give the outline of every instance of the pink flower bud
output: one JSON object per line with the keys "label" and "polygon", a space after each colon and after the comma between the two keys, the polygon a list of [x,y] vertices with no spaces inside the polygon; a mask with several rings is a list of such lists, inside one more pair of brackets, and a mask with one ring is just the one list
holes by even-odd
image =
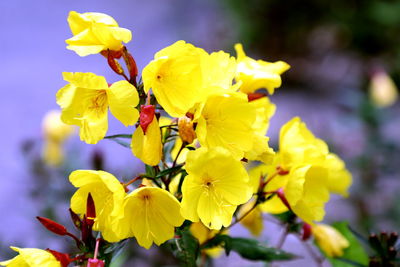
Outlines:
{"label": "pink flower bud", "polygon": [[105,266],[105,262],[103,260],[97,259],[89,259],[88,262],[87,267],[103,267]]}

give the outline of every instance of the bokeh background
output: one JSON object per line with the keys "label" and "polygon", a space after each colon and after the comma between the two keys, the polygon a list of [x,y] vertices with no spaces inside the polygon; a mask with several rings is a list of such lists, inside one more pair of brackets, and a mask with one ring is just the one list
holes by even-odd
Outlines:
{"label": "bokeh background", "polygon": [[[384,230],[395,231],[400,225],[400,170],[400,105],[390,94],[400,82],[400,2],[392,0],[337,0],[333,1],[301,0],[223,0],[219,1],[205,0],[116,0],[64,1],[42,0],[0,1],[0,91],[0,123],[1,127],[0,150],[0,260],[10,256],[8,246],[51,248],[67,249],[65,240],[45,232],[35,219],[36,215],[47,216],[70,225],[67,211],[69,199],[73,191],[66,178],[71,171],[80,168],[85,169],[100,165],[106,170],[126,179],[141,171],[140,165],[127,149],[105,139],[95,146],[82,144],[77,136],[71,138],[66,145],[66,161],[60,168],[54,168],[46,165],[40,157],[43,144],[42,119],[47,111],[58,108],[55,102],[55,92],[65,84],[60,73],[64,71],[92,72],[106,76],[111,82],[119,79],[108,67],[103,57],[94,55],[82,58],[65,48],[65,40],[71,36],[66,19],[70,10],[81,12],[93,11],[106,13],[114,17],[122,27],[132,30],[134,39],[127,45],[141,69],[152,59],[155,52],[181,39],[211,51],[226,50],[234,55],[233,44],[241,42],[250,57],[271,61],[284,60],[293,67],[283,76],[283,84],[271,99],[277,106],[277,111],[271,122],[270,133],[272,146],[277,147],[279,128],[294,116],[300,116],[317,136],[327,141],[331,149],[345,160],[354,177],[349,199],[333,198],[327,206],[326,222],[346,220],[361,233]],[[157,257],[158,252],[145,252],[131,243],[127,249],[131,255],[137,253],[134,263],[138,266],[160,265],[165,256]],[[279,266],[308,265],[309,259],[295,238],[289,238],[283,248],[307,257],[294,263],[284,263]],[[274,244],[280,230],[276,225],[266,222],[266,227],[260,240]],[[236,255],[219,259],[216,266],[226,261],[231,266],[260,266],[252,262],[240,261]],[[371,88],[395,103],[381,108],[370,96]],[[126,128],[112,118],[108,134],[131,133],[135,128]],[[236,225],[231,234],[248,236],[247,231]],[[383,75],[387,78],[370,83]]]}

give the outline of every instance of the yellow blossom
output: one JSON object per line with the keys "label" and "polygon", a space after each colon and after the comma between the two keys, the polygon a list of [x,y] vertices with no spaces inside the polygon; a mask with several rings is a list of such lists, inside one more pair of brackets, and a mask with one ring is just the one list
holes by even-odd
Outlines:
{"label": "yellow blossom", "polygon": [[233,157],[229,151],[220,147],[213,147],[209,149],[203,147],[187,153],[186,170],[188,174],[185,178],[182,187],[182,204],[181,213],[185,218],[195,222],[201,220],[204,225],[211,229],[221,229],[222,226],[229,226],[237,206],[246,202],[251,198],[252,193],[251,188],[248,184],[248,175],[241,163]]}
{"label": "yellow blossom", "polygon": [[78,170],[71,173],[69,179],[72,184],[79,189],[74,194],[71,199],[71,209],[76,213],[81,215],[86,214],[86,205],[89,192],[94,200],[96,214],[94,230],[100,231],[105,239],[110,242],[116,242],[123,238],[116,234],[118,228],[116,221],[123,216],[123,201],[126,193],[124,188],[120,182],[111,174],[103,171]]}
{"label": "yellow blossom", "polygon": [[[314,221],[319,221],[323,219],[325,213],[324,208],[325,204],[329,199],[330,192],[346,195],[348,188],[351,184],[351,174],[347,171],[343,162],[334,154],[330,153],[325,142],[315,137],[312,133],[300,119],[296,117],[284,125],[281,130],[279,143],[280,145],[279,152],[275,157],[272,166],[268,167],[263,167],[265,172],[271,175],[279,169],[284,170],[284,175],[278,175],[267,184],[265,191],[271,192],[276,190],[282,188],[286,198],[292,210],[301,218],[306,222],[311,224]],[[276,196],[262,205],[263,210],[274,213],[288,210]]]}
{"label": "yellow blossom", "polygon": [[286,62],[280,61],[272,63],[260,60],[255,60],[251,58],[246,56],[242,44],[236,44],[235,48],[237,55],[237,71],[236,80],[242,82],[240,90],[245,93],[252,93],[258,89],[265,88],[268,90],[269,94],[273,95],[275,88],[281,87],[281,74],[288,70],[290,67]]}
{"label": "yellow blossom", "polygon": [[[150,116],[151,122],[147,121],[146,126],[141,123],[135,131],[132,137],[131,145],[132,153],[146,164],[152,166],[156,166],[160,162],[162,155],[161,130],[160,130],[157,119],[153,112]],[[142,115],[144,111],[142,106]]]}
{"label": "yellow blossom", "polygon": [[180,40],[156,53],[153,60],[143,69],[143,79],[145,92],[152,90],[159,103],[170,116],[175,117],[182,117],[197,103],[204,101],[211,94],[225,90],[232,90],[232,83],[236,70],[236,64],[235,59],[228,54],[222,51],[216,52],[209,54],[202,49],[196,47],[184,41]]}
{"label": "yellow blossom", "polygon": [[74,131],[73,127],[62,122],[60,116],[61,116],[61,112],[57,110],[52,110],[45,114],[42,124],[44,138],[43,159],[47,164],[55,166],[60,165],[63,161],[64,157],[63,148],[63,144],[68,137],[72,135]]}
{"label": "yellow blossom", "polygon": [[33,248],[24,248],[12,247],[10,248],[19,253],[20,254],[11,259],[6,261],[0,262],[0,266],[19,267],[61,267],[61,263],[49,252],[45,250]]}
{"label": "yellow blossom", "polygon": [[201,96],[202,81],[203,79],[201,68],[201,64],[202,58],[206,55],[205,51],[190,44],[183,41],[179,41],[156,53],[153,60],[144,68],[142,74],[145,92],[148,92],[151,88],[158,102],[171,117],[179,117],[184,116],[189,109],[198,101]]}
{"label": "yellow blossom", "polygon": [[339,231],[332,227],[328,225],[324,224],[317,224],[312,226],[312,231],[316,241],[318,245],[325,254],[330,257],[340,257],[344,254],[344,250],[350,245],[348,241]]}
{"label": "yellow blossom", "polygon": [[174,237],[174,233],[175,227],[180,227],[185,219],[180,214],[180,204],[176,198],[172,196],[169,192],[163,189],[155,187],[142,187],[135,190],[126,196],[124,203],[124,217],[119,223],[119,227],[120,235],[126,238],[134,236],[140,246],[149,249],[154,241],[157,246]]}
{"label": "yellow blossom", "polygon": [[200,145],[206,147],[214,147],[218,146],[226,148],[233,154],[235,158],[240,159],[244,157],[244,152],[252,149],[254,140],[253,139],[254,133],[252,126],[256,118],[256,111],[254,107],[250,105],[245,94],[239,93],[227,93],[220,95],[213,95],[208,98],[200,112],[200,115],[197,120],[196,132]]}
{"label": "yellow blossom", "polygon": [[119,27],[116,21],[110,16],[105,14],[92,12],[82,13],[78,13],[74,11],[71,11],[68,17],[68,21],[73,37],[65,41],[68,44],[67,49],[75,51],[79,56],[86,56],[92,54],[96,54],[107,49],[115,51],[121,50],[123,46],[122,42],[127,43],[131,40],[132,36],[131,31],[127,29]]}
{"label": "yellow blossom", "polygon": [[[220,231],[216,230],[211,230],[205,226],[204,225],[203,223],[199,222],[195,222],[190,225],[190,231],[193,236],[197,239],[200,245],[204,244],[207,241],[214,237]],[[223,251],[223,247],[217,247],[219,246],[203,250],[206,254],[212,257],[218,257],[221,253]],[[228,230],[224,230],[222,234],[228,234]]]}
{"label": "yellow blossom", "polygon": [[105,136],[108,128],[108,108],[110,108],[111,113],[126,126],[133,125],[137,121],[139,114],[135,107],[136,107],[139,101],[138,94],[135,87],[126,81],[119,81],[109,86],[106,80],[103,76],[98,76],[92,73],[71,73],[63,72],[64,80],[70,82],[58,91],[57,96],[57,102],[62,109],[61,119],[65,124],[76,125],[80,127],[80,136],[81,140],[89,144],[95,144]]}

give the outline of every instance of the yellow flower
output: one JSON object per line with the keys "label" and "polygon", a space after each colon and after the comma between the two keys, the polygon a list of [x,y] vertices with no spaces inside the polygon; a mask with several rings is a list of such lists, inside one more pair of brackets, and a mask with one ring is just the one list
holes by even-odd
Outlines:
{"label": "yellow flower", "polygon": [[61,112],[57,110],[52,110],[47,112],[43,120],[42,125],[43,132],[44,138],[43,159],[47,164],[55,166],[60,165],[63,161],[64,157],[63,148],[63,144],[68,137],[72,135],[74,131],[73,127],[62,122],[60,116],[61,116]]}
{"label": "yellow flower", "polygon": [[[283,126],[280,133],[280,149],[275,158],[271,167],[263,167],[262,171],[267,172],[268,175],[272,175],[279,168],[287,172],[284,176],[278,175],[266,186],[265,191],[272,192],[282,187],[286,198],[292,209],[301,219],[310,224],[314,221],[319,221],[323,219],[325,213],[324,208],[325,204],[329,199],[329,192],[342,194],[346,197],[348,188],[351,184],[351,174],[347,171],[343,162],[335,155],[329,152],[328,148],[325,142],[315,137],[312,133],[300,119],[296,117]],[[287,209],[276,196],[269,201],[263,204],[263,210],[273,213],[277,212],[281,212]]]}
{"label": "yellow flower", "polygon": [[[197,239],[200,245],[201,245],[207,241],[215,236],[219,231],[215,230],[211,230],[205,226],[204,225],[203,223],[199,222],[195,222],[190,225],[190,231],[193,236]],[[202,250],[206,253],[206,254],[212,257],[218,257],[221,253],[223,250],[223,248],[217,246],[212,248]],[[224,233],[222,234],[229,234],[227,233],[228,231],[226,230],[222,232]]]}
{"label": "yellow flower", "polygon": [[132,153],[146,164],[152,166],[158,165],[160,161],[162,156],[162,152],[161,133],[156,116],[154,115],[155,107],[150,105],[148,106],[142,106],[140,117],[140,124],[134,133],[132,137],[131,145]]}
{"label": "yellow flower", "polygon": [[108,106],[112,114],[126,126],[132,125],[137,121],[139,114],[135,107],[136,107],[139,101],[138,94],[134,86],[126,81],[119,81],[109,86],[106,80],[103,76],[98,76],[92,73],[71,73],[63,72],[64,80],[70,82],[58,91],[57,96],[57,102],[62,109],[61,119],[65,124],[76,125],[80,127],[80,136],[81,140],[89,144],[95,144],[105,136],[108,128]]}
{"label": "yellow flower", "polygon": [[235,48],[237,55],[237,71],[236,80],[242,82],[240,90],[245,93],[252,93],[258,89],[265,88],[268,90],[269,94],[273,95],[275,88],[281,87],[281,74],[288,70],[290,67],[286,62],[280,61],[272,63],[260,60],[255,60],[251,58],[246,56],[243,49],[242,44],[236,44]]}
{"label": "yellow flower", "polygon": [[328,181],[328,185],[329,191],[338,194],[342,195],[344,197],[348,197],[348,190],[352,183],[352,176],[350,172],[346,169],[345,164],[338,156],[330,152],[326,157],[324,165],[329,169]]}
{"label": "yellow flower", "polygon": [[176,198],[172,196],[169,192],[163,189],[155,187],[141,187],[126,196],[124,203],[124,218],[119,223],[119,230],[124,238],[135,237],[139,245],[147,249],[151,247],[152,243],[159,245],[174,237],[174,233],[175,227],[180,227],[185,219],[180,214],[180,204]]}
{"label": "yellow flower", "polygon": [[10,248],[19,253],[16,257],[6,261],[0,262],[0,266],[21,267],[44,267],[42,266],[51,267],[62,267],[61,263],[48,251],[34,248],[24,248],[12,247]]}
{"label": "yellow flower", "polygon": [[117,22],[111,17],[105,14],[90,12],[80,14],[74,11],[70,11],[68,18],[68,21],[71,31],[74,36],[71,38],[66,40],[67,45],[68,43],[67,49],[75,51],[79,56],[86,56],[91,54],[95,54],[108,49],[115,51],[121,50],[123,46],[122,42],[127,43],[131,40],[132,36],[131,31],[127,29],[118,27]]}
{"label": "yellow flower", "polygon": [[328,225],[324,224],[317,224],[312,226],[312,231],[316,241],[318,245],[324,253],[330,257],[339,257],[344,254],[344,250],[350,245],[348,241],[339,231],[332,227]]}
{"label": "yellow flower", "polygon": [[232,81],[236,72],[236,66],[235,59],[225,52],[221,51],[209,54],[202,49],[196,47],[184,41],[180,40],[156,53],[153,60],[143,69],[143,79],[145,91],[148,92],[151,88],[159,103],[171,117],[182,117],[197,103],[204,101],[210,94],[225,90],[232,90]]}
{"label": "yellow flower", "polygon": [[254,205],[255,200],[253,199],[242,206],[241,206],[237,214],[238,214],[237,217],[240,218],[246,214],[248,211],[249,213],[239,222],[244,226],[250,231],[253,236],[260,236],[261,233],[263,229],[263,222],[262,213],[259,205],[257,206],[251,211],[250,210]]}
{"label": "yellow flower", "polygon": [[183,41],[179,41],[156,53],[153,60],[143,69],[142,77],[145,91],[148,92],[151,88],[158,102],[171,117],[179,117],[184,116],[189,109],[197,102],[201,96],[202,80],[203,78],[201,68],[201,63],[202,59],[207,53],[203,50]]}
{"label": "yellow flower", "polygon": [[323,140],[316,138],[299,117],[295,117],[284,125],[281,129],[280,134],[279,147],[279,151],[281,155],[282,166],[285,170],[297,164],[308,163],[320,163],[324,161],[329,152],[327,144]]}
{"label": "yellow flower", "polygon": [[86,206],[88,195],[90,192],[94,201],[96,213],[95,223],[93,229],[101,232],[104,238],[105,239],[110,242],[116,242],[123,238],[116,234],[118,227],[116,221],[123,216],[123,201],[126,193],[122,185],[112,174],[102,171],[78,170],[71,173],[69,180],[74,186],[79,188],[71,198],[71,209],[76,213],[81,215],[86,214]]}
{"label": "yellow flower", "polygon": [[208,94],[212,94],[217,92],[226,90],[231,91],[235,91],[237,87],[232,86],[232,82],[235,78],[237,65],[235,58],[231,56],[227,53],[223,51],[215,52],[210,54],[203,57],[202,65],[203,79],[203,90],[209,90]]}
{"label": "yellow flower", "polygon": [[250,199],[252,194],[250,186],[248,184],[248,175],[241,163],[232,156],[229,151],[220,147],[214,147],[207,149],[203,147],[194,151],[188,152],[186,164],[186,170],[188,174],[185,178],[182,187],[182,204],[181,213],[185,218],[195,222],[201,220],[204,225],[211,229],[219,229],[223,226],[228,227],[231,222],[233,214],[237,206],[246,202]]}
{"label": "yellow flower", "polygon": [[240,159],[244,157],[244,152],[252,149],[254,140],[253,141],[254,132],[252,127],[256,117],[256,111],[254,107],[250,105],[245,94],[239,93],[228,93],[220,95],[213,95],[208,98],[200,112],[200,115],[197,120],[196,132],[200,145],[206,147],[214,147],[218,146],[226,148],[233,154],[235,158]]}

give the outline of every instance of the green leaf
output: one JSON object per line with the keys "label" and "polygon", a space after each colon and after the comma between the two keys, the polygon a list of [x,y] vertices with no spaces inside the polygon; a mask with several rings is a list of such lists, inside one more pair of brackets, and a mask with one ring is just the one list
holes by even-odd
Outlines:
{"label": "green leaf", "polygon": [[156,174],[156,173],[153,167],[149,165],[146,164],[145,167],[146,175],[148,175],[150,177],[154,178]]}
{"label": "green leaf", "polygon": [[230,245],[231,245],[231,249],[239,254],[244,258],[251,260],[267,261],[268,262],[270,261],[289,260],[297,258],[294,254],[288,253],[282,250],[271,247],[268,247],[258,241],[254,239],[242,238],[232,238]]}
{"label": "green leaf", "polygon": [[121,140],[114,138],[106,138],[113,141],[121,145],[130,149],[131,148],[130,144]]}
{"label": "green leaf", "polygon": [[130,139],[132,138],[132,134],[116,134],[118,135],[113,135],[104,137],[104,139],[108,139],[123,138]]}
{"label": "green leaf", "polygon": [[238,253],[242,257],[249,260],[270,262],[272,261],[289,260],[297,258],[294,254],[288,253],[282,250],[267,246],[254,239],[244,238],[237,238],[231,237],[227,235],[219,235],[214,238],[205,244],[202,248],[211,248],[217,246],[223,246],[227,255],[229,255],[230,251],[234,251]]}
{"label": "green leaf", "polygon": [[179,165],[168,169],[166,169],[158,173],[155,177],[156,178],[160,178],[174,172],[179,171],[182,167],[182,165]]}
{"label": "green leaf", "polygon": [[188,226],[186,229],[182,230],[177,229],[177,234],[181,238],[175,238],[168,241],[169,248],[177,259],[181,262],[181,266],[196,267],[196,262],[199,252],[199,244],[197,239],[191,235]]}
{"label": "green leaf", "polygon": [[343,267],[364,266],[368,266],[369,258],[365,250],[351,230],[350,230],[347,222],[338,222],[331,225],[335,228],[347,239],[349,243],[349,247],[344,250],[344,254],[339,258],[331,258],[327,257],[331,263],[333,267]]}

